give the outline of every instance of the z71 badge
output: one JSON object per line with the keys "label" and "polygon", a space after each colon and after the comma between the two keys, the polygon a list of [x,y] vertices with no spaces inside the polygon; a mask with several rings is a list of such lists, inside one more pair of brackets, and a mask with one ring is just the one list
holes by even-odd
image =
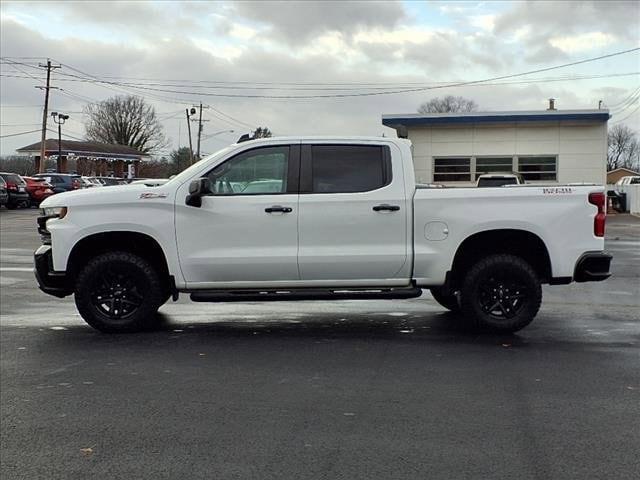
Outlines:
{"label": "z71 badge", "polygon": [[573,189],[570,187],[543,187],[542,190],[543,194],[547,195],[562,194],[569,194],[573,193]]}
{"label": "z71 badge", "polygon": [[164,193],[146,192],[140,194],[139,199],[147,199],[166,198],[168,194]]}

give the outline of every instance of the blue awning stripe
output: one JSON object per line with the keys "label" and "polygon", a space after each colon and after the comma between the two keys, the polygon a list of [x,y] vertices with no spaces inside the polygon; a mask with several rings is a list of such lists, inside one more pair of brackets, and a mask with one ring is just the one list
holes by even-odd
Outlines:
{"label": "blue awning stripe", "polygon": [[506,115],[482,115],[474,116],[470,115],[445,117],[408,117],[382,118],[382,124],[389,127],[400,126],[411,126],[432,125],[455,124],[486,123],[540,122],[571,121],[607,122],[610,117],[609,113],[569,113],[556,115],[540,114]]}

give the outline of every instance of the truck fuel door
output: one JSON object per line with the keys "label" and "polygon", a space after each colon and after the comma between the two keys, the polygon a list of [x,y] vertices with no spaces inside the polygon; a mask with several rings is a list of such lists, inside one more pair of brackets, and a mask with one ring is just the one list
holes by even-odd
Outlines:
{"label": "truck fuel door", "polygon": [[427,240],[434,241],[440,241],[444,240],[448,237],[449,231],[448,227],[446,223],[442,222],[434,221],[436,222],[430,222],[425,225],[424,233]]}

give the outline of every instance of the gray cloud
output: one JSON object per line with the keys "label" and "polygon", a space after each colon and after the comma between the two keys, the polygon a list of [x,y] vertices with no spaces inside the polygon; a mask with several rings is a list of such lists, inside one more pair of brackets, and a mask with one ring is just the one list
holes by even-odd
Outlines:
{"label": "gray cloud", "polygon": [[243,1],[234,3],[234,8],[238,16],[272,27],[270,32],[273,37],[294,45],[303,44],[315,37],[329,31],[335,31],[345,34],[351,34],[363,27],[381,27],[392,28],[405,18],[405,12],[399,0],[380,2],[344,1],[313,2],[297,1]]}
{"label": "gray cloud", "polygon": [[610,33],[622,39],[634,42],[640,41],[640,30],[638,26],[640,19],[640,2],[634,1],[575,1],[530,1],[518,3],[496,18],[494,32],[498,35],[511,34],[527,25],[535,35],[534,39],[538,41],[545,40],[560,35],[600,31]]}

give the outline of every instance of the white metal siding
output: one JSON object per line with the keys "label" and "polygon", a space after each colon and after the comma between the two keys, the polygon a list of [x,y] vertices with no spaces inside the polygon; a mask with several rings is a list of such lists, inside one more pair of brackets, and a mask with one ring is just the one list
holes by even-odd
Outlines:
{"label": "white metal siding", "polygon": [[413,145],[415,174],[419,183],[428,183],[433,181],[433,157],[475,156],[554,155],[558,157],[558,183],[585,182],[604,184],[606,179],[606,147],[607,123],[552,122],[541,125],[515,123],[484,125],[408,127],[408,136]]}

